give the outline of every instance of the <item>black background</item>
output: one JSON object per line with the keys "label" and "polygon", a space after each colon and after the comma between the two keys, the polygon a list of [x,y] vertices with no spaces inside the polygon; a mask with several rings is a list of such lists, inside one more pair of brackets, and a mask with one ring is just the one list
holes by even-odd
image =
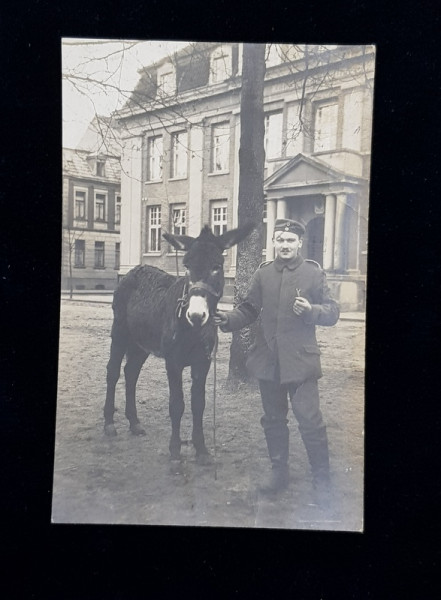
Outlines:
{"label": "black background", "polygon": [[[2,8],[1,108],[3,124],[1,163],[2,232],[1,241],[2,335],[2,464],[1,509],[2,573],[0,588],[4,598],[110,599],[188,597],[205,598],[217,592],[224,598],[418,598],[433,597],[441,557],[435,535],[440,509],[439,468],[435,468],[440,425],[438,379],[440,222],[439,167],[439,11],[435,2],[385,2],[307,3],[230,3],[219,2],[5,2]],[[367,325],[365,533],[345,533],[167,527],[50,525],[56,398],[61,242],[61,37],[302,42],[377,44],[370,216]]]}

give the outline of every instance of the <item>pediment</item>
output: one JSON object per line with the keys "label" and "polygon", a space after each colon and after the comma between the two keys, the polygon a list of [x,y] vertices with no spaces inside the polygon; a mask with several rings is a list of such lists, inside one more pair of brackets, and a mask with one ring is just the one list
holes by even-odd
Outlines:
{"label": "pediment", "polygon": [[328,165],[314,158],[308,157],[302,154],[299,154],[275,172],[265,180],[264,185],[266,190],[273,188],[295,186],[300,184],[304,185],[322,183],[331,183],[341,181],[343,173],[339,172]]}

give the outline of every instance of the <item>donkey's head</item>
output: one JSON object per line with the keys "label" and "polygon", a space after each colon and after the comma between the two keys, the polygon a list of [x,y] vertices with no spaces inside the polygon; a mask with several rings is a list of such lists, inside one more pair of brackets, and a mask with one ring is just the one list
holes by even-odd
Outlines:
{"label": "donkey's head", "polygon": [[215,236],[206,224],[198,237],[194,238],[189,236],[164,233],[163,236],[175,249],[187,251],[183,259],[189,281],[188,302],[186,317],[191,325],[204,326],[210,316],[215,312],[217,304],[223,293],[224,281],[224,275],[223,266],[224,262],[223,251],[237,244],[250,234],[253,228],[253,224],[248,224],[243,227],[228,231],[219,236]]}

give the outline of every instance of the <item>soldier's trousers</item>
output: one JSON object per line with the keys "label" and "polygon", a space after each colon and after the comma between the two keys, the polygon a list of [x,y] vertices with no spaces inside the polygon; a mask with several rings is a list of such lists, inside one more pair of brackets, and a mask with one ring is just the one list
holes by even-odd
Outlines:
{"label": "soldier's trousers", "polygon": [[320,409],[319,400],[318,383],[316,379],[311,379],[299,386],[288,384],[281,384],[275,381],[269,381],[259,380],[260,390],[264,414],[260,420],[265,434],[270,459],[274,468],[288,465],[289,449],[288,408],[288,398],[297,421],[300,434],[304,443],[314,479],[321,478],[327,479],[329,475],[329,462],[328,443],[326,429]]}

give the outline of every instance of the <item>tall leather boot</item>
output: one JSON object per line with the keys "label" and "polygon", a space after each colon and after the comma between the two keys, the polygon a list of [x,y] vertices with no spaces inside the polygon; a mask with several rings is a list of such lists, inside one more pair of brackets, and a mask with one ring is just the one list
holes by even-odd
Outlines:
{"label": "tall leather boot", "polygon": [[325,508],[330,506],[331,498],[330,472],[329,461],[328,440],[325,426],[319,429],[301,433],[308,457],[312,472],[315,502],[320,506]]}
{"label": "tall leather boot", "polygon": [[284,489],[288,486],[289,478],[288,460],[289,452],[289,430],[286,424],[269,425],[262,423],[264,426],[264,431],[272,467],[269,475],[265,482],[259,487],[260,492],[268,494],[275,493]]}

